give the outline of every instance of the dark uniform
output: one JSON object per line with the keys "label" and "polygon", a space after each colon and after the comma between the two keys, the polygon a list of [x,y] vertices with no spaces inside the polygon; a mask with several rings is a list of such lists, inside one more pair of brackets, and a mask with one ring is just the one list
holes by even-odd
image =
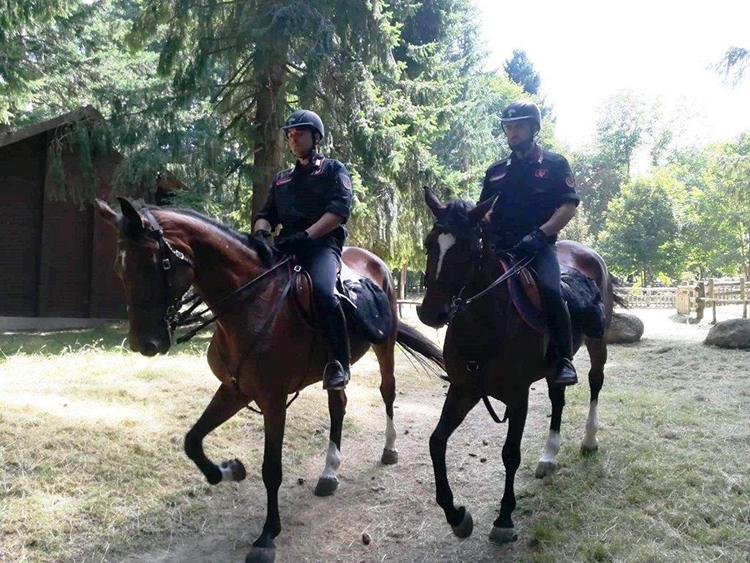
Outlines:
{"label": "dark uniform", "polygon": [[[521,159],[514,155],[491,165],[485,175],[480,201],[500,195],[493,206],[488,232],[491,244],[498,250],[510,250],[527,235],[548,221],[560,206],[567,203],[579,204],[580,200],[575,191],[575,181],[567,161],[563,156],[545,151],[535,145],[529,157]],[[546,244],[541,245],[530,265],[537,275],[541,295],[548,313],[553,341],[556,345],[558,356],[572,361],[572,347],[569,315],[561,295],[560,278],[560,268],[555,248],[556,236],[547,237]]]}
{"label": "dark uniform", "polygon": [[[278,242],[307,229],[329,211],[343,218],[345,223],[349,217],[352,191],[350,178],[344,165],[336,160],[325,158],[321,153],[312,158],[306,167],[298,163],[295,167],[277,173],[273,181],[267,201],[257,217],[268,221],[274,229],[279,223],[283,226]],[[341,252],[347,233],[343,223],[321,238],[311,241],[306,249],[297,253],[298,260],[309,273],[313,283],[317,312],[324,314],[339,306],[338,299],[333,292],[341,258]]]}
{"label": "dark uniform", "polygon": [[[351,181],[344,165],[336,160],[326,158],[321,154],[315,154],[306,165],[297,164],[292,168],[280,172],[275,176],[266,202],[256,219],[266,219],[274,229],[280,223],[283,227],[276,243],[283,246],[283,241],[306,230],[328,212],[338,215],[346,222],[350,214],[352,190]],[[305,245],[295,252],[298,261],[309,274],[313,285],[313,297],[318,317],[334,357],[349,374],[350,353],[345,320],[338,299],[334,291],[342,255],[342,248],[348,233],[342,223],[322,237],[313,240],[308,239]]]}

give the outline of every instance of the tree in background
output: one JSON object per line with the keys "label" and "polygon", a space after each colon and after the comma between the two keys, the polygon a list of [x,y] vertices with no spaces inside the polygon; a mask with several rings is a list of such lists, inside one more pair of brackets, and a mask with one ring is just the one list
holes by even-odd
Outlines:
{"label": "tree in background", "polygon": [[621,192],[610,204],[607,213],[607,226],[601,237],[602,253],[612,270],[626,276],[636,274],[640,277],[641,285],[648,286],[657,274],[662,273],[672,276],[679,272],[678,223],[668,194],[669,184],[677,181],[660,175],[648,178],[640,179],[623,185]]}
{"label": "tree in background", "polygon": [[510,80],[521,86],[526,93],[537,96],[541,82],[541,78],[524,50],[514,49],[510,58],[506,60],[503,66],[506,74]]}
{"label": "tree in background", "polygon": [[723,58],[715,65],[715,69],[719,74],[724,76],[726,80],[729,84],[736,85],[741,82],[746,72],[750,66],[750,49],[735,46],[731,46],[727,50]]}

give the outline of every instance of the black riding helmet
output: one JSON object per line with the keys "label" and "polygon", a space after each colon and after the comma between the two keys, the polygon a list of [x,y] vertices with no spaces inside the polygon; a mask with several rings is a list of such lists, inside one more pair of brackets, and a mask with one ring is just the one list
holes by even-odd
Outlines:
{"label": "black riding helmet", "polygon": [[317,131],[322,139],[325,135],[324,125],[320,117],[314,112],[310,110],[302,109],[293,112],[289,117],[281,128],[285,131],[293,128],[302,127],[309,127],[315,131]]}
{"label": "black riding helmet", "polygon": [[535,103],[527,100],[523,100],[514,102],[504,109],[501,115],[501,122],[504,123],[526,119],[530,119],[537,125],[537,130],[541,130],[541,112]]}

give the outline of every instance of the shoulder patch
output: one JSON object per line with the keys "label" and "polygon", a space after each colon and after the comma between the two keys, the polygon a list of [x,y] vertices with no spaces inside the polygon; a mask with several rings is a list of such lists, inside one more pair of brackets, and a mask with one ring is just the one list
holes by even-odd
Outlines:
{"label": "shoulder patch", "polygon": [[536,178],[545,178],[548,176],[549,170],[547,169],[537,169],[534,174]]}
{"label": "shoulder patch", "polygon": [[344,188],[351,192],[352,189],[352,185],[349,176],[343,173],[339,173],[339,178]]}
{"label": "shoulder patch", "polygon": [[576,186],[575,181],[572,175],[570,175],[566,177],[565,182],[568,187],[573,188]]}

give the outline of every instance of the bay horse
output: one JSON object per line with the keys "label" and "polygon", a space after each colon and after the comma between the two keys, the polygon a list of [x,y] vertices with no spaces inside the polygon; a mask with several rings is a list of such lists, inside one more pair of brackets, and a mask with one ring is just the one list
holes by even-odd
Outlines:
{"label": "bay horse", "polygon": [[[529,388],[533,382],[553,375],[554,362],[548,353],[549,336],[530,329],[512,304],[507,283],[501,283],[464,307],[457,307],[454,298],[476,296],[486,289],[504,273],[490,245],[483,242],[478,224],[490,209],[494,198],[475,206],[468,202],[455,200],[443,205],[427,187],[424,198],[437,221],[426,238],[427,265],[425,276],[426,293],[418,311],[419,318],[426,325],[437,328],[448,324],[443,352],[450,385],[439,422],[429,441],[436,483],[436,498],[455,534],[467,538],[473,531],[472,517],[464,507],[456,507],[447,476],[445,458],[448,439],[480,399],[491,396],[505,403],[508,426],[502,457],[506,471],[505,486],[499,517],[495,520],[490,535],[490,540],[500,544],[517,539],[511,515],[515,507],[514,481],[521,457],[520,447],[528,409]],[[594,280],[600,291],[605,308],[606,326],[610,325],[614,300],[620,300],[614,293],[612,279],[602,258],[588,246],[571,241],[561,241],[556,244],[560,263],[575,268]],[[603,382],[607,351],[606,341],[585,337],[578,332],[573,338],[575,351],[585,342],[591,361],[588,377],[590,388],[590,410],[581,447],[584,451],[597,450],[598,398]],[[536,476],[541,478],[555,471],[557,454],[560,447],[560,427],[565,398],[565,387],[550,386],[549,395],[552,405],[552,415],[546,447],[536,469]]]}
{"label": "bay horse", "polygon": [[[128,306],[129,340],[132,350],[147,356],[166,353],[172,345],[170,310],[192,286],[208,305],[223,303],[207,353],[208,365],[221,384],[204,412],[185,437],[184,449],[211,485],[244,479],[247,471],[237,458],[217,465],[205,455],[202,444],[204,437],[254,400],[263,415],[265,438],[262,478],[267,491],[267,513],[263,529],[246,558],[246,562],[269,562],[275,559],[274,538],[282,531],[277,497],[282,478],[282,448],[287,411],[287,396],[321,380],[330,352],[300,303],[309,297],[310,287],[302,280],[302,297],[292,289],[298,279],[289,260],[284,260],[260,237],[238,232],[193,210],[144,207],[139,213],[128,200],[120,198],[122,214],[114,212],[104,201],[96,200],[97,213],[119,232],[115,271],[123,282]],[[437,346],[397,319],[394,288],[389,270],[379,258],[361,248],[344,248],[343,263],[358,275],[368,277],[388,294],[393,321],[386,341],[372,346],[379,363],[381,378],[380,390],[386,409],[385,443],[381,463],[397,463],[394,405],[395,396],[394,353],[396,342],[442,368],[442,354]],[[331,425],[325,468],[314,492],[320,496],[332,494],[338,487],[337,471],[341,461],[341,433],[347,398],[344,391],[327,391]],[[352,363],[363,356],[371,345],[357,332],[351,332]],[[228,308],[226,299],[249,281],[251,286],[245,299],[231,300]]]}

